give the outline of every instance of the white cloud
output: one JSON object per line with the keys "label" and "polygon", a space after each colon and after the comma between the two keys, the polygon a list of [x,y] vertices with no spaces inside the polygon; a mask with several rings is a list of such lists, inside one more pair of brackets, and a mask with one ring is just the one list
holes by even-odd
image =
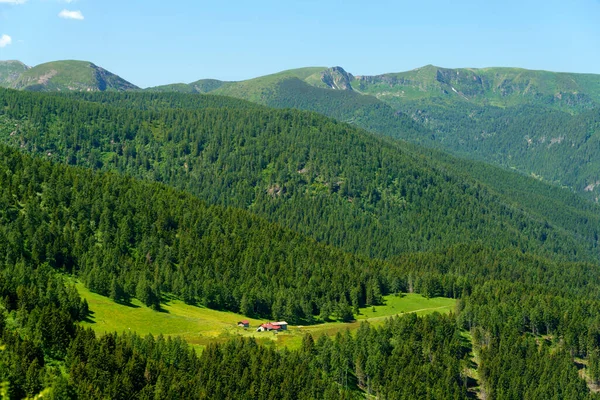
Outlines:
{"label": "white cloud", "polygon": [[12,43],[12,38],[9,36],[5,34],[2,34],[0,37],[0,48],[6,47]]}
{"label": "white cloud", "polygon": [[0,4],[23,4],[28,0],[0,0]]}
{"label": "white cloud", "polygon": [[57,15],[61,18],[67,19],[84,20],[84,17],[81,11],[72,11],[64,9]]}

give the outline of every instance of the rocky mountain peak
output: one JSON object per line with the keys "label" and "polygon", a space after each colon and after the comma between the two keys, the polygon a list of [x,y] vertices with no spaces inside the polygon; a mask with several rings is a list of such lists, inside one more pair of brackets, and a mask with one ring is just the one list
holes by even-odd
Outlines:
{"label": "rocky mountain peak", "polygon": [[354,76],[346,72],[343,68],[338,66],[329,68],[321,73],[321,78],[322,82],[332,89],[339,90],[353,90],[351,83],[352,80],[354,80]]}

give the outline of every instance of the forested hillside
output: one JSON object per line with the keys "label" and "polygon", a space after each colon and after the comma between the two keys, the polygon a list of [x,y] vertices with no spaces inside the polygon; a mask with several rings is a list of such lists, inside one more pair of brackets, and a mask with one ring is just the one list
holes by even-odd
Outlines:
{"label": "forested hillside", "polygon": [[309,322],[324,309],[337,313],[341,299],[350,298],[350,290],[356,291],[356,307],[367,304],[366,292],[379,294],[369,297],[369,304],[376,301],[389,286],[383,278],[382,264],[342,253],[260,219],[243,210],[210,206],[192,197],[159,184],[143,183],[114,175],[97,175],[87,170],[53,166],[47,161],[36,160],[2,148],[2,180],[0,248],[7,261],[14,264],[48,265],[53,268],[80,276],[91,290],[125,303],[134,296],[153,308],[160,309],[161,292],[173,293],[191,304],[199,302],[209,307],[237,311],[250,315]]}
{"label": "forested hillside", "polygon": [[600,131],[600,107],[574,115],[567,112],[546,107],[532,105],[504,108],[479,106],[462,102],[455,104],[442,103],[429,100],[405,104],[402,109],[435,132],[433,145],[453,152],[460,155],[483,160],[514,169],[560,186],[566,186],[597,201],[600,166],[596,156]]}
{"label": "forested hillside", "polygon": [[[510,250],[496,252],[481,248],[458,247],[445,253],[420,253],[386,263],[349,256],[238,210],[207,205],[191,196],[159,184],[56,164],[0,146],[0,251],[6,256],[0,259],[2,312],[0,320],[0,378],[5,396],[18,399],[42,392],[50,398],[249,398],[269,392],[284,398],[360,398],[365,393],[385,398],[468,398],[470,345],[459,329],[472,331],[474,345],[480,356],[480,383],[489,396],[500,399],[513,397],[544,398],[556,396],[572,399],[592,398],[571,357],[585,357],[591,379],[600,380],[598,294],[600,271],[596,265],[558,263]],[[199,357],[182,340],[110,334],[99,337],[75,325],[91,312],[75,291],[56,273],[60,271],[81,276],[90,288],[125,303],[132,294],[158,310],[164,292],[212,307],[233,308],[248,314],[307,320],[318,315],[342,318],[354,302],[374,304],[383,292],[416,290],[431,296],[443,294],[461,297],[457,315],[418,318],[414,314],[390,320],[376,330],[365,323],[354,335],[340,333],[334,339],[305,337],[300,350],[278,352],[244,339],[208,347]],[[544,335],[541,349],[537,336]]]}
{"label": "forested hillside", "polygon": [[[240,307],[246,313],[298,319],[293,313],[320,313],[309,298],[321,295],[323,305],[333,301],[348,308],[347,299],[361,299],[363,282],[372,285],[365,292],[379,296],[380,263],[362,260],[325,247],[238,210],[207,206],[195,198],[162,185],[60,165],[27,156],[0,146],[0,252],[5,255],[0,261],[2,312],[0,316],[0,375],[3,396],[16,399],[39,394],[55,399],[138,398],[247,398],[274,393],[283,398],[359,398],[362,391],[403,398],[414,392],[450,398],[466,397],[460,369],[469,351],[449,317],[408,318],[389,321],[381,330],[362,326],[356,337],[340,334],[336,339],[306,337],[301,350],[280,353],[244,339],[210,347],[198,357],[182,340],[111,334],[100,337],[75,325],[89,315],[88,304],[80,300],[76,290],[57,275],[58,270],[83,276],[90,288],[125,303],[132,294],[159,310],[161,291],[175,292],[190,302],[200,301],[210,307]],[[235,295],[243,294],[240,304],[235,305]],[[398,365],[397,360],[409,358],[407,365]],[[432,364],[423,363],[428,357],[437,360]],[[448,378],[442,381],[436,378],[442,373]],[[395,374],[404,375],[400,383]]]}
{"label": "forested hillside", "polygon": [[176,84],[144,89],[149,92],[194,93],[208,93],[228,96],[275,108],[292,108],[317,112],[374,132],[378,132],[391,137],[409,138],[417,142],[429,140],[430,132],[403,113],[397,111],[384,102],[372,96],[365,96],[351,90],[332,90],[324,81],[326,75],[331,83],[337,81],[339,85],[347,89],[350,83],[344,85],[324,67],[312,67],[291,70],[239,82],[226,82],[211,80],[203,80],[185,85]]}
{"label": "forested hillside", "polygon": [[216,98],[215,107],[192,110],[166,109],[162,111],[144,111],[118,108],[44,95],[2,91],[0,99],[2,110],[2,141],[59,162],[126,173],[136,177],[163,182],[187,191],[211,203],[244,208],[318,240],[364,256],[389,257],[403,252],[439,249],[458,243],[479,241],[492,248],[516,247],[522,250],[574,260],[597,259],[594,251],[597,241],[597,218],[590,212],[586,227],[574,229],[574,224],[550,225],[543,212],[535,216],[515,207],[480,183],[434,163],[396,143],[379,139],[368,133],[315,114],[290,110],[217,108],[223,98]]}
{"label": "forested hillside", "polygon": [[147,89],[154,91],[209,92],[227,95],[278,108],[288,107],[317,112],[377,133],[452,152],[460,156],[489,162],[569,188],[597,201],[600,185],[599,166],[594,155],[598,147],[600,92],[600,76],[591,74],[575,74],[525,70],[516,68],[448,69],[430,65],[410,71],[372,76],[353,76],[339,67],[298,69],[239,82],[221,82],[203,87],[202,91],[193,89],[194,84]]}
{"label": "forested hillside", "polygon": [[[594,227],[600,226],[600,217],[598,207],[584,200],[579,196],[553,185],[541,182],[538,178],[530,178],[503,168],[498,168],[487,163],[452,156],[448,153],[431,148],[403,143],[402,148],[416,154],[423,154],[431,166],[448,171],[460,176],[467,180],[474,178],[483,183],[491,190],[501,195],[504,201],[516,208],[524,208],[541,219],[546,219],[552,225],[576,232],[585,237],[594,237]],[[122,107],[124,106],[158,111],[172,108],[193,110],[199,108],[261,108],[258,105],[228,97],[210,96],[193,96],[172,92],[163,94],[147,93],[123,94],[119,95],[100,93],[69,93],[70,97],[107,105]],[[325,93],[341,93],[331,91]],[[565,165],[565,171],[570,168]]]}

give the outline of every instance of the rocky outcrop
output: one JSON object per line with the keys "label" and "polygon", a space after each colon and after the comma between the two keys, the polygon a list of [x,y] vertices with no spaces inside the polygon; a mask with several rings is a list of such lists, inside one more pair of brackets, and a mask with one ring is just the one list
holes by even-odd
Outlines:
{"label": "rocky outcrop", "polygon": [[354,79],[353,75],[346,72],[343,68],[339,67],[334,67],[326,70],[321,73],[321,78],[322,82],[332,89],[339,90],[347,90],[352,91],[353,89],[351,83]]}

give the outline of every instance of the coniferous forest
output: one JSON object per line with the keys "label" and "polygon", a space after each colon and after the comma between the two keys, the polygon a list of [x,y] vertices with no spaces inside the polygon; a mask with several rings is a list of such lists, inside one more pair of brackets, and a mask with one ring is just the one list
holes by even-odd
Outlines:
{"label": "coniferous forest", "polygon": [[[0,89],[0,393],[7,398],[99,399],[234,399],[267,398],[304,399],[351,399],[372,396],[383,399],[473,399],[475,384],[486,399],[599,399],[593,389],[600,381],[600,256],[597,249],[600,218],[597,205],[561,189],[481,163],[459,159],[371,133],[312,112],[269,108],[226,97],[167,93],[40,94]],[[80,326],[93,312],[72,282],[77,278],[89,290],[125,305],[136,299],[159,314],[167,296],[198,306],[306,326],[326,320],[351,321],[359,308],[380,305],[387,295],[410,292],[457,299],[456,308],[450,314],[408,314],[326,336],[304,335],[300,348],[276,349],[249,337],[212,343],[199,353],[181,338],[113,332],[102,335]]]}

